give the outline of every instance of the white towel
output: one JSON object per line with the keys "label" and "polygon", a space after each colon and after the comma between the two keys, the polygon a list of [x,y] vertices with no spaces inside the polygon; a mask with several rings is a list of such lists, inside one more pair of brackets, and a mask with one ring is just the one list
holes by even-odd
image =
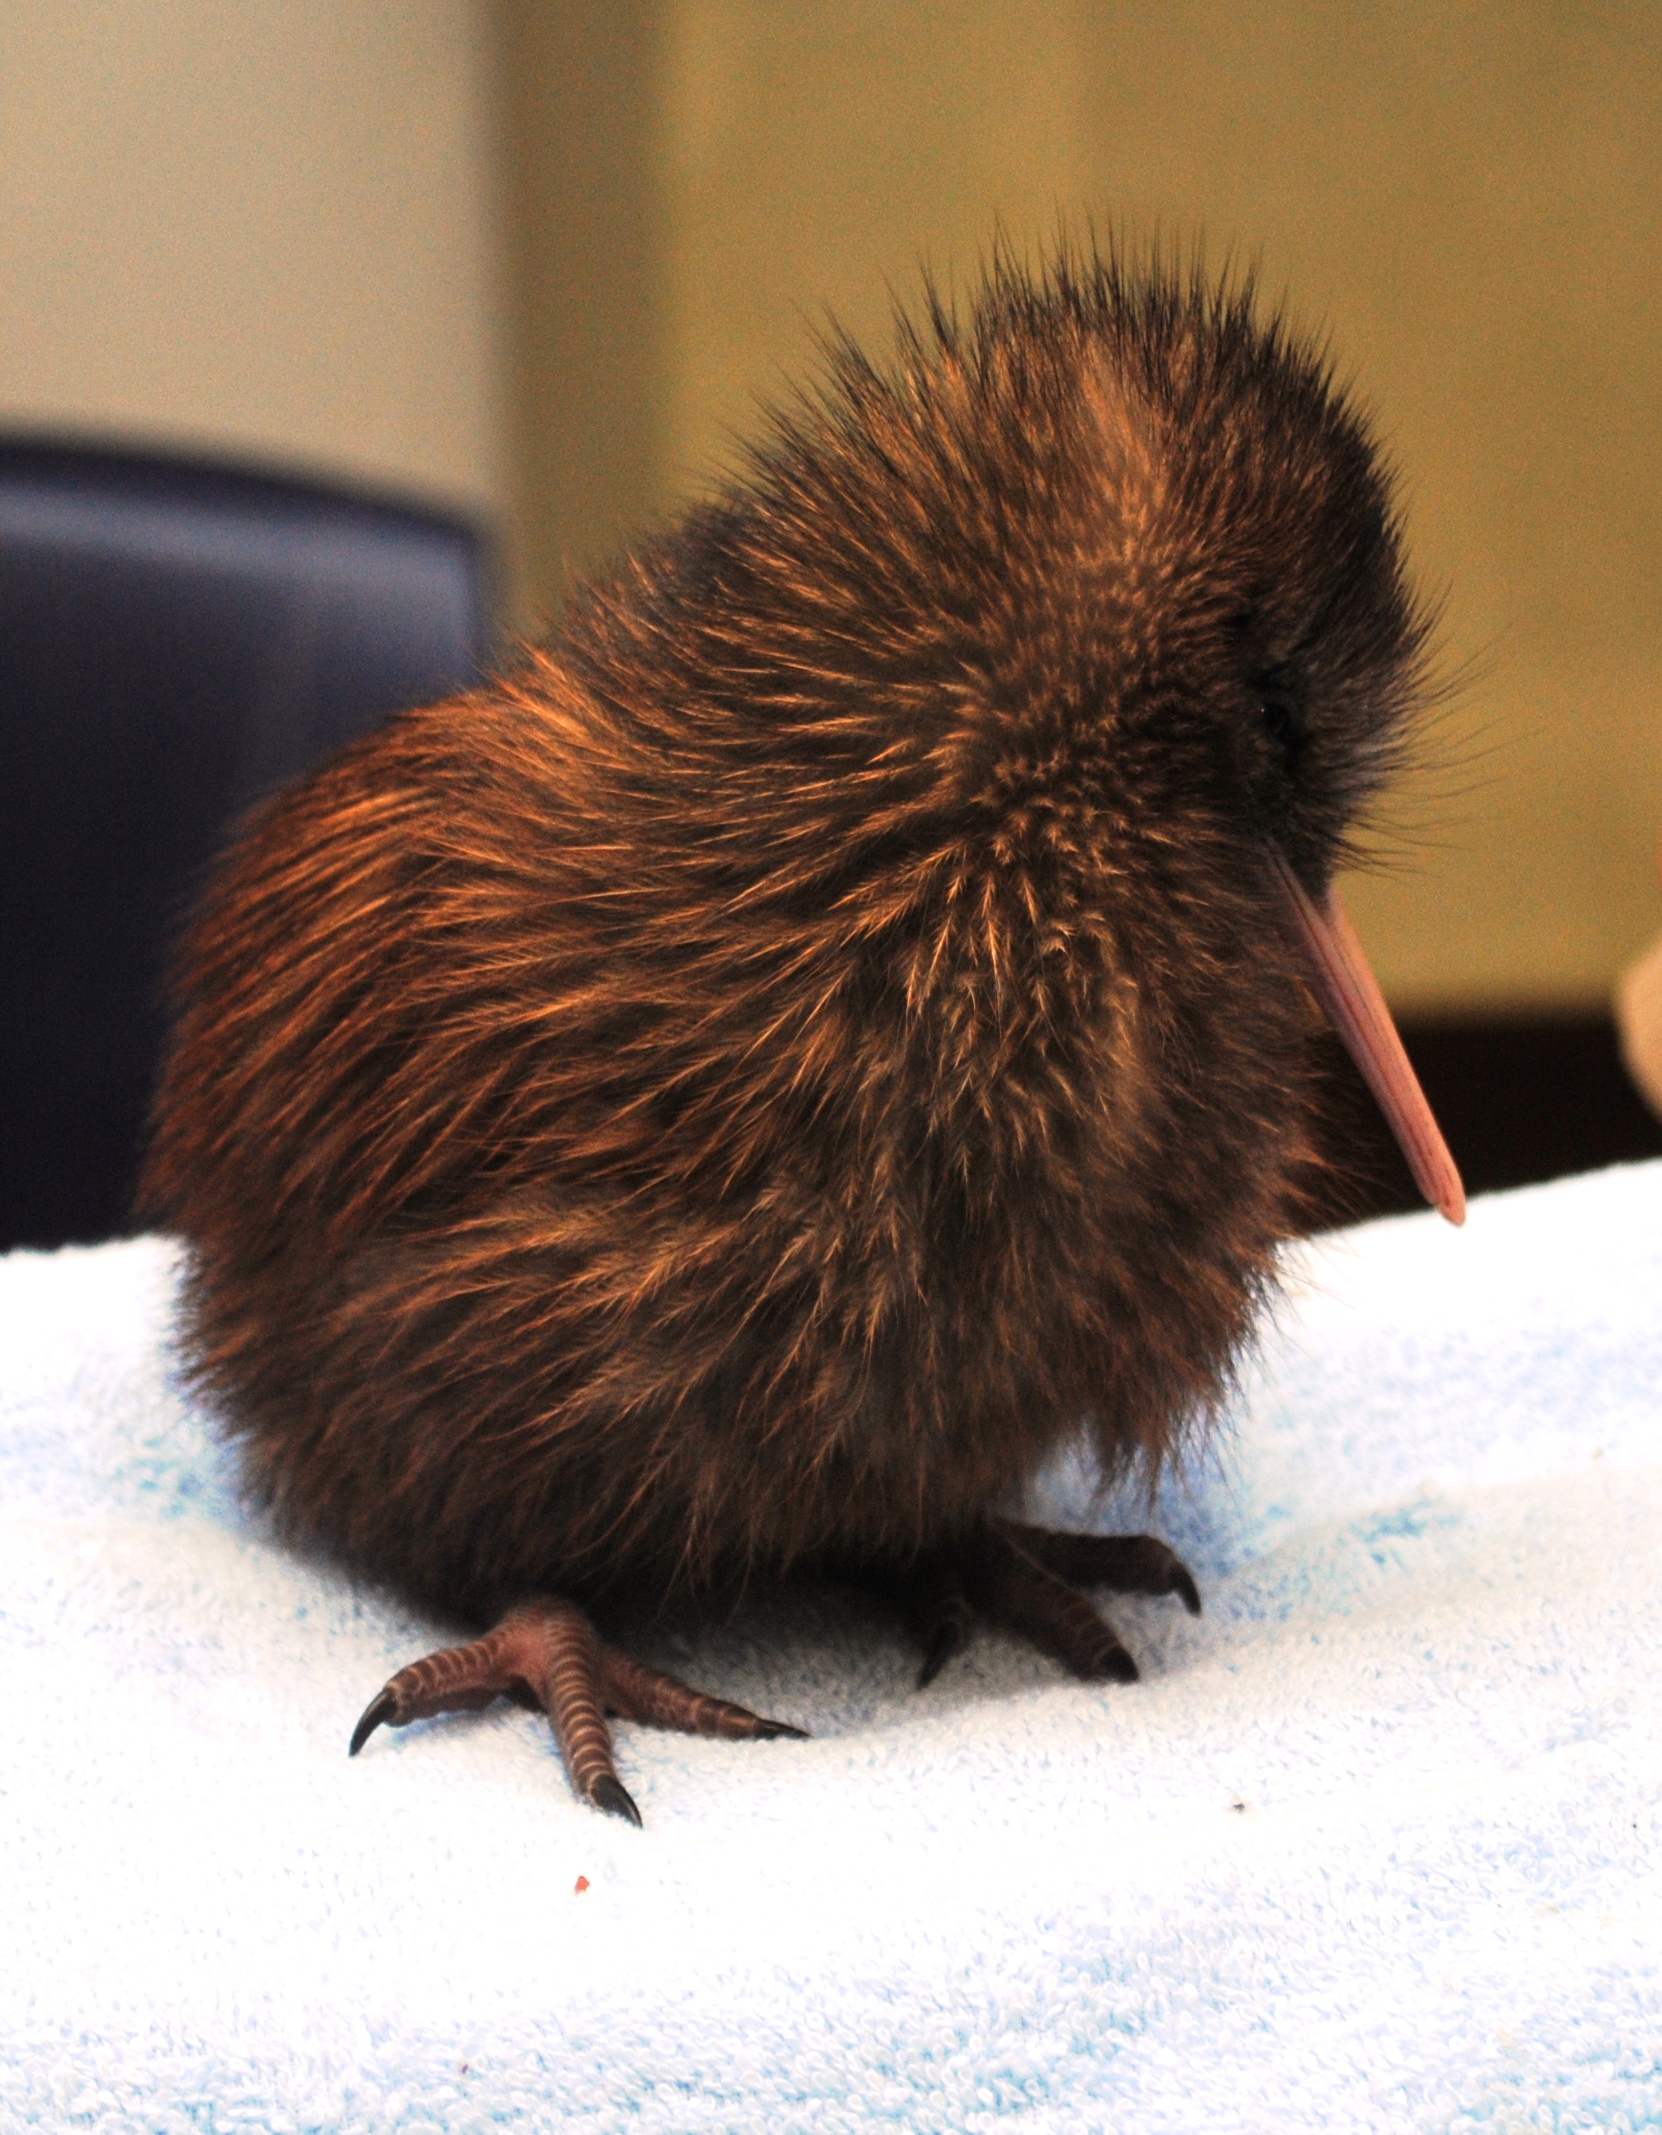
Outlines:
{"label": "white towel", "polygon": [[447,1632],[274,1545],[238,1508],[232,1471],[169,1373],[175,1250],[158,1240],[0,1262],[0,1654],[0,2126],[117,2130],[849,2129],[1194,2131],[1623,2130],[1662,2126],[1662,1167],[1639,1167],[1477,1203],[1463,1234],[1424,1216],[1370,1226],[1290,1253],[1288,1294],[1209,1457],[1147,1507],[1094,1506],[1082,1470],[1047,1477],[1032,1509],[1056,1524],[1154,1528],[1183,1551],[1206,1595],[1198,1622],[1169,1600],[1104,1602],[1145,1670],[1137,1687],[1088,1687],[992,1631],[920,1694],[916,1655],[876,1603],[836,1594],[650,1635],[642,1656],[814,1733],[811,1743],[721,1744],[619,1725],[619,1766],[647,1821],[641,1832],[573,1801],[544,1722],[512,1706],[379,1734],[349,1763],[350,1726],[388,1672]]}

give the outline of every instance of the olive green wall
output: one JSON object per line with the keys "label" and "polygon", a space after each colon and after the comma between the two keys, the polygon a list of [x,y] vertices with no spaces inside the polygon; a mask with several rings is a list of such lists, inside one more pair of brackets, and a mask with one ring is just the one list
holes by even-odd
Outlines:
{"label": "olive green wall", "polygon": [[1445,596],[1445,667],[1463,680],[1432,738],[1435,765],[1394,808],[1386,871],[1346,887],[1392,998],[1403,1006],[1589,1001],[1662,919],[1654,856],[1662,817],[1662,513],[1656,442],[1662,422],[1662,11],[1650,5],[1440,4],[1088,5],[1083,1],[637,0],[630,6],[501,0],[507,191],[517,201],[515,282],[544,276],[515,341],[526,584],[536,608],[555,603],[562,570],[602,555],[627,528],[699,490],[753,421],[754,402],[803,372],[825,307],[865,337],[883,338],[890,290],[915,293],[920,263],[965,288],[999,224],[1025,247],[1080,219],[1257,261],[1266,289],[1331,340],[1404,469],[1414,548],[1425,585]]}
{"label": "olive green wall", "polygon": [[555,613],[572,575],[665,508],[669,500],[667,436],[674,375],[667,342],[669,233],[664,59],[666,12],[658,0],[509,0],[496,9],[496,103],[504,249],[507,382],[513,441],[508,482],[516,621],[533,630]]}

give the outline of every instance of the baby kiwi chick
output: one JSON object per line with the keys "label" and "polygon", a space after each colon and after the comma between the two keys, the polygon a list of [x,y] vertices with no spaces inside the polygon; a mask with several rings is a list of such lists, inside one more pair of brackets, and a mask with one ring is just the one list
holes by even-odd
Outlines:
{"label": "baby kiwi chick", "polygon": [[839,346],[821,394],[778,419],[740,482],[577,596],[557,638],[478,692],[395,718],[268,806],[220,866],[184,949],[177,1037],[157,1107],[145,1203],[189,1242],[184,1351],[285,1531],[485,1635],[400,1671],[356,1731],[512,1696],[549,1714],[578,1792],[639,1821],[613,1765],[606,1714],[738,1738],[795,1732],[648,1670],[599,1636],[588,1608],[809,1568],[879,1582],[902,1596],[934,1673],[981,1614],[1026,1635],[1082,1678],[1133,1679],[1134,1663],[1080,1587],[1198,1596],[1159,1541],[1044,1533],[1008,1517],[1036,1470],[1085,1424],[1107,1475],[1157,1463],[1215,1404],[1269,1286],[1310,1152],[1309,987],[1327,1007],[1380,1096],[1428,1197],[1458,1222],[1462,1190],[1330,885],[1348,832],[1398,756],[1420,685],[1425,626],[1406,585],[1389,487],[1367,433],[1311,347],[1255,315],[1251,291],[1071,253],[1037,276],[999,265],[962,326],[934,310],[885,370]]}

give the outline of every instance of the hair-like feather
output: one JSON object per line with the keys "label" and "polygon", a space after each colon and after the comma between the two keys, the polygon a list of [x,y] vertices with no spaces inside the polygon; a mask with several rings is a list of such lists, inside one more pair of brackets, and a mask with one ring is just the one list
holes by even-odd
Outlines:
{"label": "hair-like feather", "polygon": [[900,1568],[1004,1506],[1084,1419],[1108,1472],[1159,1459],[1215,1402],[1263,1298],[1309,1150],[1308,1003],[1260,861],[1267,840],[1319,891],[1398,751],[1419,686],[1424,635],[1379,454],[1312,347],[1256,312],[1251,289],[1075,254],[1033,276],[998,265],[962,325],[933,308],[884,369],[837,343],[821,390],[778,417],[739,481],[576,596],[559,635],[484,689],[392,720],[265,808],[222,863],[183,948],[178,1035],[159,1101],[145,1198],[190,1244],[184,1351],[285,1527],[416,1598],[483,1618],[530,1592],[650,1591],[804,1563]]}

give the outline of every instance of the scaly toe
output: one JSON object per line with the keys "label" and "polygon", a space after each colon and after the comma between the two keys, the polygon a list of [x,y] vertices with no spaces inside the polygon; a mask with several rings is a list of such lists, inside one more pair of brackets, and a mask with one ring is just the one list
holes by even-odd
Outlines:
{"label": "scaly toe", "polygon": [[985,1614],[1053,1656],[1080,1680],[1130,1683],[1138,1678],[1137,1666],[1110,1625],[1055,1566],[1045,1532],[1002,1522],[981,1529],[965,1547],[962,1561],[965,1588]]}
{"label": "scaly toe", "polygon": [[1080,1588],[1101,1587],[1117,1592],[1157,1595],[1176,1594],[1190,1614],[1201,1614],[1201,1597],[1191,1574],[1168,1545],[1149,1535],[1112,1536],[1042,1529],[1012,1522],[999,1524],[1012,1543],[1058,1578]]}

